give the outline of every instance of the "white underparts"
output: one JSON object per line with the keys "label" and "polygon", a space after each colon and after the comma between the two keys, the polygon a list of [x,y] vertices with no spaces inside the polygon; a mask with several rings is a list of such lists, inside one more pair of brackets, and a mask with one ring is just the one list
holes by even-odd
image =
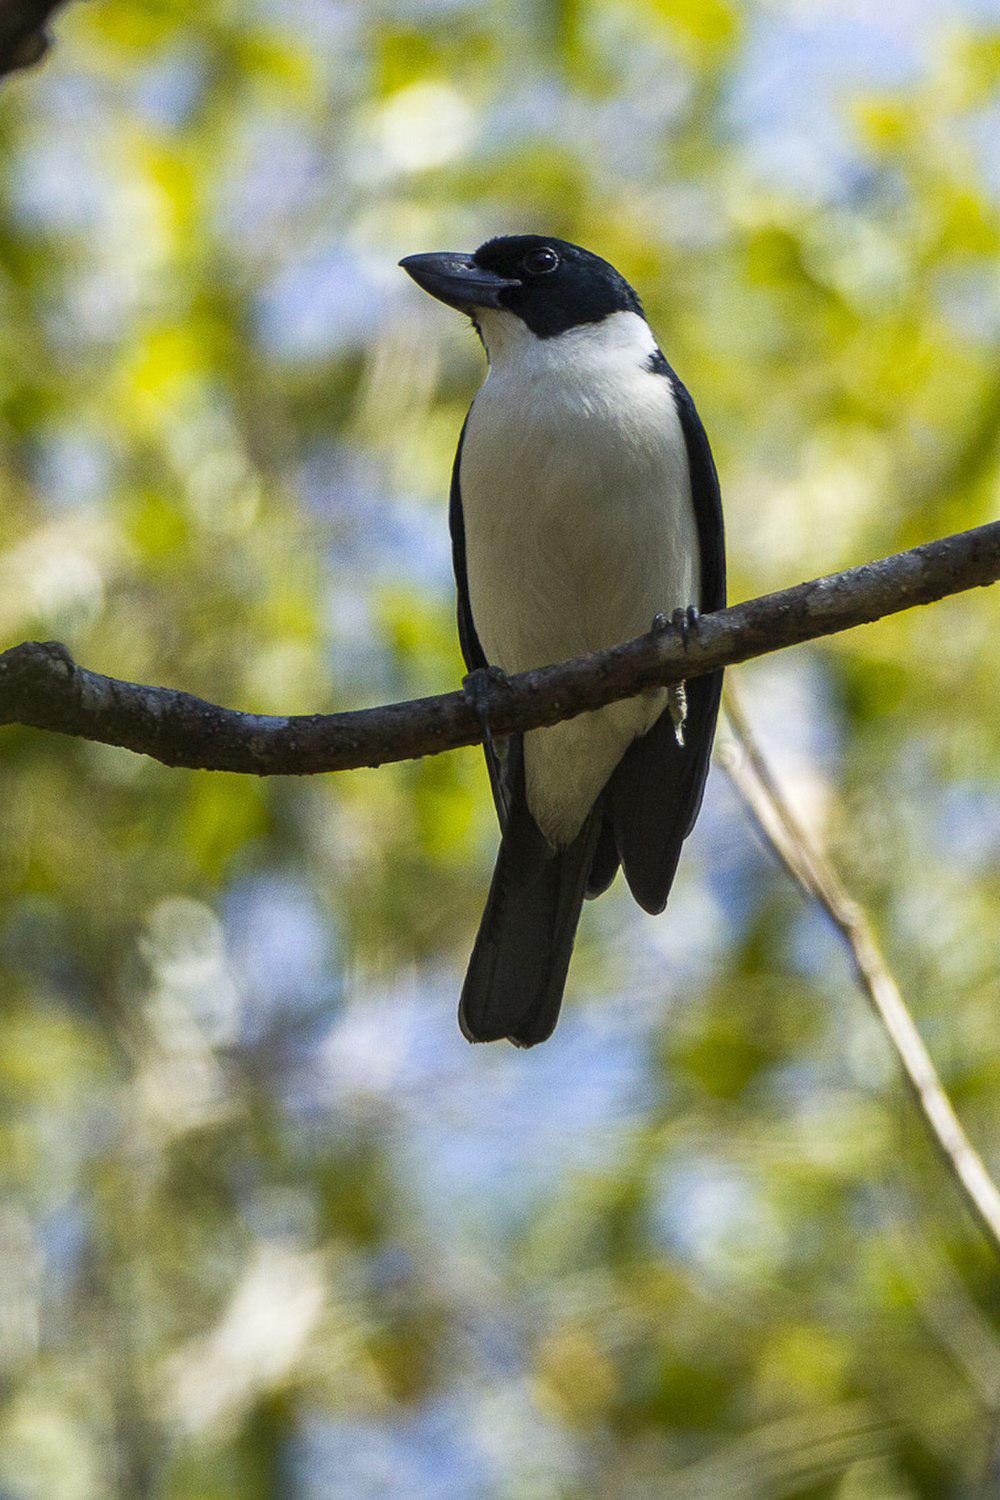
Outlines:
{"label": "white underparts", "polygon": [[[490,373],[474,401],[466,430],[460,472],[471,611],[487,661],[511,674],[615,644],[649,630],[655,615],[698,603],[700,579],[696,528],[685,443],[669,379],[647,369],[656,342],[643,318],[625,311],[550,339],[539,339],[511,313],[484,310],[479,323],[490,358]],[[628,745],[652,725],[669,702],[679,742],[683,743],[684,692],[653,691],[525,736],[525,774],[529,808],[547,838],[558,848],[571,841]]]}

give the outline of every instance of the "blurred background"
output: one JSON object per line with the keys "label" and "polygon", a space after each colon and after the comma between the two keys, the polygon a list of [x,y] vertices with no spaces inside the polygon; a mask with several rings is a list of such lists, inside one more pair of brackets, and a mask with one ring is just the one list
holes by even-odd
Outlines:
{"label": "blurred background", "polygon": [[[299,782],[172,771],[116,750],[7,727],[0,738],[0,1494],[4,1500],[102,1500],[107,1497],[477,1500],[827,1496],[858,1500],[995,1495],[1000,1485],[1000,1275],[926,1137],[830,928],[768,856],[718,769],[665,916],[647,919],[616,888],[586,911],[560,1029],[537,1051],[467,1047],[455,1026],[457,997],[497,838],[479,752]],[[560,0],[90,2],[59,13],[53,54],[0,92],[0,643],[58,637],[89,667],[260,711],[318,711],[449,690],[459,680],[445,502],[457,432],[484,365],[474,334],[395,269],[405,252],[474,246],[496,232],[549,229],[606,255],[638,286],[667,355],[696,395],[723,475],[734,600],[994,518],[1000,489],[1000,10],[995,0]],[[791,798],[867,906],[964,1122],[995,1172],[1000,1171],[1000,745],[996,683],[1000,597],[972,594],[734,671],[752,722]]]}

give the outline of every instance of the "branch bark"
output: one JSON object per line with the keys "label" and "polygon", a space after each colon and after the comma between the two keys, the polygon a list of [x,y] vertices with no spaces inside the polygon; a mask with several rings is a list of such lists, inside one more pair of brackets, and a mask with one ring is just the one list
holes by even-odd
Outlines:
{"label": "branch bark", "polygon": [[795,814],[761,752],[731,683],[726,694],[726,719],[732,738],[719,744],[719,759],[764,837],[800,888],[823,907],[846,945],[857,978],[896,1055],[929,1132],[953,1178],[996,1253],[1000,1256],[1000,1191],[962,1126],[900,989],[880,949],[871,924],[862,906],[849,894],[828,857]]}
{"label": "branch bark", "polygon": [[[65,646],[27,641],[0,654],[0,723],[25,725],[123,747],[173,766],[266,775],[313,774],[388,763],[436,753],[482,740],[481,726],[473,709],[461,692],[333,715],[259,716],[227,709],[176,690],[121,681],[76,666]],[[489,688],[489,723],[497,735],[549,725],[653,687],[667,685],[997,581],[1000,576],[1000,522],[992,523],[706,615],[687,642],[672,627],[582,658],[519,675]]]}
{"label": "branch bark", "polygon": [[44,57],[52,42],[46,28],[55,11],[64,4],[66,0],[0,0],[0,77],[15,71],[34,66]]}

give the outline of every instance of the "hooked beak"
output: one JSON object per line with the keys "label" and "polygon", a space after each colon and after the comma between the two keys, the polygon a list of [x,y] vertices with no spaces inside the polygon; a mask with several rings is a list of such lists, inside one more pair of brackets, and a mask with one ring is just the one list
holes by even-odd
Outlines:
{"label": "hooked beak", "polygon": [[522,283],[515,279],[508,279],[480,268],[469,254],[446,252],[410,255],[398,263],[423,290],[448,305],[466,313],[476,307],[501,307],[500,294],[507,289],[519,287]]}

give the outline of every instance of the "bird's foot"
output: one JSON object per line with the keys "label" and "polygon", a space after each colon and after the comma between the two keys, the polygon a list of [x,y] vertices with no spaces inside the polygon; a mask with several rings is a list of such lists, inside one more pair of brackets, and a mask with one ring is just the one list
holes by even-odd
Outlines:
{"label": "bird's foot", "polygon": [[481,729],[483,743],[489,752],[496,753],[489,719],[491,702],[495,688],[505,686],[508,682],[507,674],[498,666],[491,665],[484,668],[478,668],[467,674],[462,681],[462,691],[465,698],[475,713]]}
{"label": "bird's foot", "polygon": [[679,634],[684,648],[686,651],[692,634],[697,634],[700,626],[700,615],[696,606],[677,607],[668,618],[664,613],[658,612],[654,615],[650,628],[650,634],[657,635],[672,629]]}
{"label": "bird's foot", "polygon": [[[660,634],[672,629],[679,635],[684,650],[686,651],[692,634],[697,634],[699,629],[699,612],[695,605],[674,609],[669,619],[661,611],[655,615],[651,624],[650,634]],[[668,686],[668,707],[674,727],[675,737],[679,746],[683,747],[685,743],[685,726],[687,715],[687,697],[684,681]]]}
{"label": "bird's foot", "polygon": [[668,686],[668,707],[674,728],[675,737],[678,745],[682,747],[685,745],[685,727],[687,715],[687,697],[684,681]]}
{"label": "bird's foot", "polygon": [[700,628],[700,619],[699,612],[696,606],[690,605],[685,608],[677,608],[672,615],[671,622],[675,630],[679,633],[684,649],[687,650],[692,634],[696,635]]}

